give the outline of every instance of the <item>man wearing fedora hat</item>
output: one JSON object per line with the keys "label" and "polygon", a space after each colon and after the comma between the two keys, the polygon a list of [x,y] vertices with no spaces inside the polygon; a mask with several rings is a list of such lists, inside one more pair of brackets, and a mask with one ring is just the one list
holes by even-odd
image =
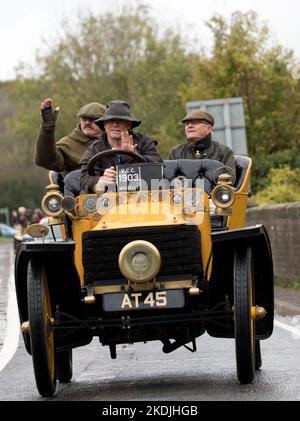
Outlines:
{"label": "man wearing fedora hat", "polygon": [[234,153],[230,148],[216,141],[213,141],[211,135],[214,124],[214,119],[212,115],[205,111],[201,110],[196,110],[187,114],[182,121],[185,125],[185,131],[187,142],[171,149],[167,158],[171,160],[184,159],[213,159],[222,162],[225,166],[230,167],[235,175],[236,171]]}
{"label": "man wearing fedora hat", "polygon": [[52,109],[52,98],[47,98],[41,104],[41,111],[42,123],[37,137],[34,158],[35,164],[44,168],[58,172],[65,176],[70,172],[74,170],[80,169],[80,159],[87,148],[98,139],[101,137],[101,131],[98,125],[94,124],[96,120],[103,116],[106,108],[104,105],[94,102],[85,105],[78,111],[77,116],[80,120],[73,132],[59,140],[55,142],[55,126],[59,111],[59,107]]}
{"label": "man wearing fedora hat", "polygon": [[87,167],[89,160],[96,154],[111,149],[122,149],[126,151],[136,152],[144,158],[145,162],[161,162],[162,160],[156,148],[156,142],[145,134],[131,131],[142,123],[140,120],[131,115],[129,104],[122,100],[115,100],[108,103],[107,108],[103,116],[98,119],[95,122],[104,133],[99,141],[94,142],[87,150],[84,154],[81,160],[81,190],[87,192],[94,192],[98,190],[102,190],[104,185],[116,182],[116,172],[115,168],[117,164],[123,164],[131,160],[121,155],[114,157],[105,157],[95,169],[95,176],[90,176],[87,171]]}

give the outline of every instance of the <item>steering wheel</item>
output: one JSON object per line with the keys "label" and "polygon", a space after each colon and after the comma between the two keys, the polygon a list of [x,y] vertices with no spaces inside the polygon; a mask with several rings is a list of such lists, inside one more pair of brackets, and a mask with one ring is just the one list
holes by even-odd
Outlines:
{"label": "steering wheel", "polygon": [[95,175],[94,170],[95,164],[99,161],[105,158],[117,155],[121,155],[126,156],[131,158],[136,162],[140,163],[144,163],[145,161],[142,156],[134,152],[127,150],[129,151],[122,149],[108,149],[110,150],[103,151],[98,153],[91,158],[88,163],[87,170],[89,175],[91,176]]}

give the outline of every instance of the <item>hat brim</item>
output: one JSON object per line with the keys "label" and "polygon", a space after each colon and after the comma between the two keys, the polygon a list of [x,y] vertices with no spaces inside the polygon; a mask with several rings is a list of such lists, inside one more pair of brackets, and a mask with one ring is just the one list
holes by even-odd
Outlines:
{"label": "hat brim", "polygon": [[185,117],[182,121],[182,123],[186,123],[184,122],[189,121],[197,120],[208,124],[212,126],[214,126],[214,124],[210,121],[208,119],[192,117],[191,118]]}
{"label": "hat brim", "polygon": [[91,120],[95,121],[99,119],[99,115],[97,116],[93,115],[83,114],[79,115],[78,113],[77,117],[82,118],[90,119]]}
{"label": "hat brim", "polygon": [[95,120],[95,122],[103,132],[105,130],[104,125],[105,121],[117,119],[129,121],[132,123],[131,128],[132,129],[139,126],[141,124],[141,120],[136,119],[133,117],[126,116],[122,115],[107,115],[107,116],[99,118],[100,119]]}

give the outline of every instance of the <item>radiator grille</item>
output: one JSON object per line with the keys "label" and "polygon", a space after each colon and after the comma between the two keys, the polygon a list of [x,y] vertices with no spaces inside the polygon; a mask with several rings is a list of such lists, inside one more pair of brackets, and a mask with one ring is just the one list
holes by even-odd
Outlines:
{"label": "radiator grille", "polygon": [[193,225],[179,225],[177,226],[166,226],[136,227],[127,229],[94,231],[88,231],[83,234],[83,263],[86,283],[91,283],[95,281],[119,279],[123,278],[118,266],[118,257],[123,247],[131,241],[140,240],[148,241],[154,244],[161,254],[162,264],[159,276],[188,274],[202,276],[203,272],[201,254],[201,249],[200,232],[197,226]]}

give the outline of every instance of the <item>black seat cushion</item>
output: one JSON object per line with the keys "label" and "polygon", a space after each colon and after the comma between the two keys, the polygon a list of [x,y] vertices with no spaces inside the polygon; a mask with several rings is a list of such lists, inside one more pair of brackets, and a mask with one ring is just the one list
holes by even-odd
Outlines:
{"label": "black seat cushion", "polygon": [[219,175],[225,172],[225,166],[220,162],[215,160],[205,159],[180,159],[178,160],[166,160],[163,162],[164,166],[164,178],[169,181],[173,180],[178,177],[184,177],[191,181],[192,186],[196,186],[195,185],[196,180],[202,179],[204,182],[204,190],[209,194],[213,188],[216,184]]}
{"label": "black seat cushion", "polygon": [[80,179],[81,169],[72,171],[65,176],[64,183],[65,184],[64,191],[64,195],[67,196],[77,197],[81,192]]}

